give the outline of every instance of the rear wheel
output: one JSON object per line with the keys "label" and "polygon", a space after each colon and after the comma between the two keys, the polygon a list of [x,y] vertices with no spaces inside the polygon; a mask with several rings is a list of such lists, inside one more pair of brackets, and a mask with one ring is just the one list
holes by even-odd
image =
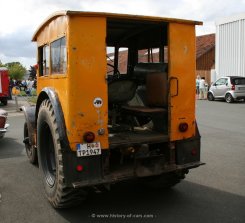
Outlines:
{"label": "rear wheel", "polygon": [[26,122],[25,121],[24,128],[24,142],[26,150],[26,153],[28,158],[30,162],[30,163],[35,164],[37,164],[37,152],[36,148],[32,145],[31,145],[29,137],[28,127]]}
{"label": "rear wheel", "polygon": [[2,104],[6,106],[8,103],[7,98],[5,98],[1,100]]}
{"label": "rear wheel", "polygon": [[37,126],[37,135],[38,157],[39,165],[42,173],[44,186],[46,195],[50,203],[56,208],[64,208],[73,206],[79,203],[85,199],[86,195],[85,191],[66,186],[65,181],[63,165],[63,156],[61,151],[60,138],[58,132],[58,127],[55,116],[53,108],[49,100],[44,100],[41,105],[38,115]]}
{"label": "rear wheel", "polygon": [[234,99],[230,93],[228,93],[225,95],[225,99],[227,103],[231,103],[234,102]]}
{"label": "rear wheel", "polygon": [[210,101],[214,101],[214,97],[212,93],[209,92],[207,96],[208,100]]}

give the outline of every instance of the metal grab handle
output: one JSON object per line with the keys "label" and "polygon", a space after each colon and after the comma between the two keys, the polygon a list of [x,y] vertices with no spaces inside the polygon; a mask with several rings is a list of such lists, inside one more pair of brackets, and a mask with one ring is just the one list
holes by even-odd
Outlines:
{"label": "metal grab handle", "polygon": [[172,80],[176,80],[177,85],[177,89],[175,94],[169,96],[173,97],[178,96],[179,90],[179,81],[177,77],[170,77],[169,83],[170,89],[171,91],[171,82]]}

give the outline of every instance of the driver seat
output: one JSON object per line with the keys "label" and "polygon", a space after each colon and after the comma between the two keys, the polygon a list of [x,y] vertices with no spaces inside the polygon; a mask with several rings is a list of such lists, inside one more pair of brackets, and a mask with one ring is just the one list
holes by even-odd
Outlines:
{"label": "driver seat", "polygon": [[127,105],[121,106],[124,112],[132,116],[137,117],[141,116],[148,117],[155,120],[159,120],[163,118],[167,118],[168,110],[168,89],[167,68],[167,64],[155,63],[141,63],[137,64],[134,70],[136,78],[138,80],[143,77],[143,83],[144,88],[138,88],[136,92],[141,98],[144,104],[139,106],[137,105]]}

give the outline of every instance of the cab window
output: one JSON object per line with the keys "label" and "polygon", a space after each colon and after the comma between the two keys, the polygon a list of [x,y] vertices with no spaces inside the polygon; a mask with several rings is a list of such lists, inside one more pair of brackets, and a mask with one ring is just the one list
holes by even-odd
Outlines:
{"label": "cab window", "polygon": [[39,55],[39,75],[41,76],[45,75],[49,75],[49,74],[50,68],[49,70],[50,62],[49,64],[50,60],[49,61],[50,56],[49,45],[45,45],[40,47],[39,47],[38,51]]}
{"label": "cab window", "polygon": [[50,47],[51,49],[51,73],[54,74],[64,74],[66,73],[67,63],[66,43],[66,41],[65,37],[63,37],[51,43]]}

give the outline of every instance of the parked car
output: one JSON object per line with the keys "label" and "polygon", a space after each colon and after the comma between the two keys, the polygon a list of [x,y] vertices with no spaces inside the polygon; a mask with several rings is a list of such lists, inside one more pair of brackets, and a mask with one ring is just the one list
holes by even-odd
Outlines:
{"label": "parked car", "polygon": [[10,97],[9,82],[9,76],[7,68],[3,67],[0,67],[0,102],[4,105],[6,106],[8,102],[8,98]]}
{"label": "parked car", "polygon": [[222,77],[220,78],[210,86],[207,97],[209,101],[212,101],[216,99],[225,99],[225,100],[227,103],[231,103],[235,101],[243,99],[245,100],[245,77],[235,76],[228,76],[226,77]]}
{"label": "parked car", "polygon": [[9,124],[6,123],[8,114],[5,110],[1,109],[0,110],[0,139],[3,138],[6,132],[8,127],[9,127]]}

